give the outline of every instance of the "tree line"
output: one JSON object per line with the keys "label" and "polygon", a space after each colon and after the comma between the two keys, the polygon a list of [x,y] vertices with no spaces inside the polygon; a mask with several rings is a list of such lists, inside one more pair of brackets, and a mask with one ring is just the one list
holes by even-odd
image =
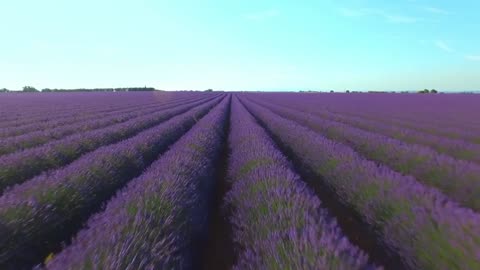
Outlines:
{"label": "tree line", "polygon": [[[155,91],[156,89],[152,87],[135,87],[115,88],[89,88],[67,89],[60,89],[54,88],[56,89],[45,88],[41,90],[36,89],[35,87],[29,86],[24,86],[21,91],[13,91],[16,92],[119,92],[142,91]],[[1,88],[0,92],[14,92],[5,88]]]}

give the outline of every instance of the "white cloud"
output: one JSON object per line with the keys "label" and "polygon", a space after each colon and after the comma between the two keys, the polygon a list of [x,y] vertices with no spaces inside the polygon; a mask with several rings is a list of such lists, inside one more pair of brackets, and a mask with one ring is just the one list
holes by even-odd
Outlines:
{"label": "white cloud", "polygon": [[447,52],[451,53],[455,51],[454,49],[450,47],[447,43],[441,40],[438,40],[434,42],[435,46],[444,51]]}
{"label": "white cloud", "polygon": [[427,11],[431,13],[446,15],[450,14],[450,12],[446,11],[446,10],[434,7],[426,7],[422,8],[426,11]]}
{"label": "white cloud", "polygon": [[480,61],[480,55],[467,55],[466,58],[467,60],[474,61]]}
{"label": "white cloud", "polygon": [[421,18],[412,17],[398,14],[393,14],[381,9],[365,8],[356,9],[344,8],[340,8],[339,11],[342,16],[349,17],[356,17],[373,16],[382,18],[391,23],[415,23],[422,20]]}
{"label": "white cloud", "polygon": [[248,20],[255,21],[262,21],[276,17],[280,16],[280,11],[279,11],[275,9],[269,9],[271,10],[267,10],[258,12],[249,13],[244,15],[244,18]]}

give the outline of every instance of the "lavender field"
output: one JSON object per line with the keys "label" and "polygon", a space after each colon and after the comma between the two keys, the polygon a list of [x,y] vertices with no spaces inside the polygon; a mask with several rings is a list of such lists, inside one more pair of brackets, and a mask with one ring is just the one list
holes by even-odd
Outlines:
{"label": "lavender field", "polygon": [[336,269],[379,269],[480,270],[480,96],[471,94],[287,93],[161,92],[0,93],[0,269]]}

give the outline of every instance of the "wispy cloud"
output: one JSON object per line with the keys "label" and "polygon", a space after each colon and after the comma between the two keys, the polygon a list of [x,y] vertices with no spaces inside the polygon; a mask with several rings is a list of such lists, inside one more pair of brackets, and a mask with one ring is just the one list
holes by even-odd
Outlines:
{"label": "wispy cloud", "polygon": [[446,11],[446,10],[434,7],[423,7],[424,10],[428,12],[437,14],[446,15],[450,14],[450,12]]}
{"label": "wispy cloud", "polygon": [[456,51],[452,48],[445,42],[441,40],[438,40],[434,42],[435,46],[442,50],[446,52],[453,53],[451,52],[455,52]]}
{"label": "wispy cloud", "polygon": [[358,9],[344,8],[339,9],[340,14],[346,17],[360,17],[373,16],[382,18],[391,23],[415,23],[424,19],[420,18],[414,17],[398,14],[393,14],[381,9],[363,8]]}
{"label": "wispy cloud", "polygon": [[461,56],[463,55],[464,59],[470,61],[476,61],[480,62],[480,55],[478,54],[470,54],[466,55],[459,51],[453,48],[448,44],[445,41],[439,40],[435,41],[434,40],[434,45],[441,50],[448,53],[453,54],[451,55]]}
{"label": "wispy cloud", "polygon": [[473,61],[480,61],[480,55],[467,55],[465,58],[468,60]]}
{"label": "wispy cloud", "polygon": [[255,21],[262,21],[276,17],[280,16],[280,11],[276,9],[270,9],[264,11],[249,13],[244,15],[244,18],[248,20]]}

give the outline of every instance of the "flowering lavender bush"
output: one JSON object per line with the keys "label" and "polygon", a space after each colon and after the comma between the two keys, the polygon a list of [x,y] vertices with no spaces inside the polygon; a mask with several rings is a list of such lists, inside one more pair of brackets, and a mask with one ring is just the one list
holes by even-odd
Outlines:
{"label": "flowering lavender bush", "polygon": [[480,145],[480,122],[476,116],[480,114],[479,105],[479,95],[464,94],[444,95],[418,95],[366,94],[331,94],[263,93],[254,95],[256,100],[264,100],[284,106],[291,106],[297,108],[308,108],[313,110],[324,109],[337,114],[360,117],[393,126],[420,131],[424,133],[455,139],[463,140]]}
{"label": "flowering lavender bush", "polygon": [[292,170],[286,159],[276,148],[263,129],[258,126],[246,110],[237,101],[232,104],[231,126],[229,142],[232,151],[229,164],[229,177],[232,182],[232,188],[226,197],[227,202],[233,209],[233,215],[231,219],[234,226],[234,240],[243,250],[240,255],[235,269],[363,269],[370,268],[367,263],[367,256],[348,241],[337,226],[335,220],[329,218],[326,211],[320,207],[320,201],[306,186]]}
{"label": "flowering lavender bush", "polygon": [[301,113],[297,111],[276,106],[266,105],[271,109],[280,115],[288,118],[319,132],[329,138],[347,144],[367,158],[389,166],[391,168],[405,174],[410,174],[418,179],[417,180],[439,189],[456,201],[475,210],[480,210],[480,169],[480,165],[473,163],[454,159],[448,156],[440,154],[426,147],[418,145],[412,145],[381,135],[369,132],[337,122],[326,119],[320,118],[310,114]]}
{"label": "flowering lavender bush", "polygon": [[480,269],[480,165],[480,127],[478,97],[473,95],[435,95],[275,93],[163,92],[146,92],[1,94],[0,106],[0,269],[177,269],[371,269],[384,267],[388,269],[437,270]]}
{"label": "flowering lavender bush", "polygon": [[[2,116],[0,122],[0,129],[5,127],[9,128],[36,123],[45,123],[54,120],[90,116],[96,113],[108,112],[120,108],[151,103],[151,96],[139,95],[131,96],[133,95],[105,95],[105,93],[90,94],[86,93],[78,93],[73,95],[65,93],[61,94],[51,94],[33,95],[29,94],[23,95],[17,95],[12,93],[11,95],[3,95],[0,104],[0,115]],[[166,99],[170,98],[169,96],[159,95]]]}
{"label": "flowering lavender bush", "polygon": [[161,111],[148,115],[104,128],[70,136],[63,139],[51,142],[39,147],[28,149],[23,151],[0,157],[0,192],[7,187],[12,185],[21,183],[45,170],[58,168],[71,162],[82,155],[95,149],[101,146],[117,142],[132,136],[143,130],[154,126],[178,114],[183,113],[206,101],[201,100],[197,102]]}
{"label": "flowering lavender bush", "polygon": [[140,176],[132,181],[108,203],[105,211],[96,215],[89,220],[88,227],[80,232],[71,245],[53,258],[47,265],[47,269],[85,269],[89,268],[100,269],[189,269],[194,266],[195,248],[195,241],[205,234],[209,209],[208,203],[215,181],[213,177],[216,161],[219,157],[222,143],[225,136],[224,131],[230,99],[226,99],[201,120]]}
{"label": "flowering lavender bush", "polygon": [[122,105],[118,105],[114,107],[108,106],[97,106],[90,108],[86,105],[80,106],[77,113],[72,115],[70,111],[66,115],[53,110],[45,113],[49,118],[43,116],[43,121],[35,121],[31,122],[31,119],[36,117],[23,117],[29,119],[29,123],[12,127],[6,127],[0,128],[0,138],[5,138],[13,136],[21,136],[35,131],[51,129],[77,123],[125,113],[127,113],[148,108],[181,102],[186,102],[198,100],[202,98],[209,98],[205,96],[196,96],[186,97],[182,95],[179,95],[153,102],[152,101],[146,102],[138,99],[137,97],[132,99],[131,103]]}
{"label": "flowering lavender bush", "polygon": [[378,234],[387,246],[399,253],[406,265],[413,269],[480,269],[480,215],[468,209],[462,208],[435,190],[419,184],[414,178],[401,175],[387,168],[366,160],[347,146],[325,138],[314,132],[293,122],[280,117],[268,110],[244,100],[248,107],[278,138],[282,144],[293,152],[297,158],[330,185],[341,200],[351,205]]}
{"label": "flowering lavender bush", "polygon": [[[108,116],[132,108],[138,109],[138,107],[133,104],[127,104],[123,105],[99,107],[80,106],[79,108],[75,108],[68,112],[64,112],[52,109],[52,111],[40,112],[40,116],[35,116],[31,115],[18,117],[16,120],[5,122],[3,122],[0,128],[0,138],[21,135],[37,130],[49,128],[54,128],[59,126],[76,122],[94,119],[100,115]],[[145,106],[150,104],[141,104]],[[11,122],[11,124],[7,123]]]}
{"label": "flowering lavender bush", "polygon": [[189,104],[190,102],[181,101],[173,103],[169,103],[162,106],[158,104],[152,105],[144,109],[135,108],[123,113],[117,112],[108,117],[101,117],[105,115],[97,115],[94,119],[71,124],[67,125],[63,125],[58,127],[24,134],[17,136],[0,139],[0,156],[6,154],[40,145],[55,140],[62,139],[69,135],[74,134],[78,135],[83,132],[107,127],[116,124],[122,123],[142,116],[151,114],[162,110],[174,108],[180,106]]}
{"label": "flowering lavender bush", "polygon": [[0,128],[10,127],[17,127],[34,123],[46,123],[69,118],[73,119],[85,117],[100,113],[104,113],[123,108],[146,105],[181,98],[189,99],[190,98],[214,96],[219,94],[168,92],[142,92],[130,93],[126,92],[110,93],[101,92],[91,93],[66,93],[23,94],[19,95],[14,93],[2,94],[0,101]]}
{"label": "flowering lavender bush", "polygon": [[0,199],[0,265],[9,263],[16,260],[21,260],[22,256],[28,256],[30,252],[49,252],[44,245],[53,245],[59,230],[87,217],[97,207],[120,187],[137,175],[147,166],[163,151],[189,129],[197,120],[208,112],[219,100],[215,100],[199,106],[188,112],[174,117],[166,122],[138,134],[131,138],[110,146],[102,147],[84,156],[68,166],[53,172],[41,175],[21,185],[16,186],[4,194]]}
{"label": "flowering lavender bush", "polygon": [[[300,110],[305,114],[313,114],[323,118],[332,120],[373,132],[377,132],[390,137],[409,143],[425,145],[430,147],[441,153],[446,154],[458,159],[469,160],[480,163],[480,145],[459,139],[450,138],[423,132],[417,130],[389,124],[379,121],[375,121],[364,118],[357,115],[345,115],[337,113],[333,113],[323,108],[319,108],[315,106],[309,106],[301,99],[296,102],[289,100],[280,100],[274,103],[291,108],[296,108]],[[272,102],[267,102],[271,104]]]}

